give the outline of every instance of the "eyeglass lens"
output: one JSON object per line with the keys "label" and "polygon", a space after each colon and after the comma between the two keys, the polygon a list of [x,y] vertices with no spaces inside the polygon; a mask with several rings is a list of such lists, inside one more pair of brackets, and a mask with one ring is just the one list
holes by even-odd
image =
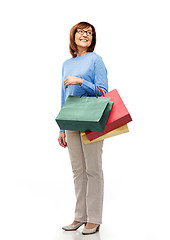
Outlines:
{"label": "eyeglass lens", "polygon": [[82,30],[84,29],[80,29],[76,31],[81,35],[83,35],[86,31],[86,35],[89,36],[90,35],[91,36],[92,35],[92,31],[88,30],[90,31]]}

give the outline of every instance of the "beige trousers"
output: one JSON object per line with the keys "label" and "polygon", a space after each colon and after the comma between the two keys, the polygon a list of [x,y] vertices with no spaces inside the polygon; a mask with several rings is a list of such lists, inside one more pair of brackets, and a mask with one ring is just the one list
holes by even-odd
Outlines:
{"label": "beige trousers", "polygon": [[81,135],[79,131],[70,131],[66,130],[66,137],[68,148],[73,174],[74,183],[75,189],[76,202],[75,211],[75,220],[81,222],[89,222],[97,224],[102,224],[103,199],[104,185],[104,180],[102,166],[102,153],[103,141],[92,143],[87,145],[82,142]]}

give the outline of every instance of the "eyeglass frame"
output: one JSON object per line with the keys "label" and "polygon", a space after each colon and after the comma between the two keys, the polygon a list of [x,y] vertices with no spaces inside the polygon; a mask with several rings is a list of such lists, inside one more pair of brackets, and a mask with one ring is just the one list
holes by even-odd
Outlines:
{"label": "eyeglass frame", "polygon": [[[94,33],[93,31],[81,29],[77,29],[76,32],[78,32],[82,37],[86,31],[86,36],[92,36]],[[81,34],[77,31],[79,31],[82,30],[83,32],[83,34]],[[91,35],[89,33],[87,32],[91,32]],[[88,34],[87,35],[87,33],[88,33]]]}

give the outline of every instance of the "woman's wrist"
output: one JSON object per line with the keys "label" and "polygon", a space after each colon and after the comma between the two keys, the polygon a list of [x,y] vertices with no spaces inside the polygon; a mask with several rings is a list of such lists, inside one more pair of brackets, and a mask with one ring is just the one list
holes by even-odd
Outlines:
{"label": "woman's wrist", "polygon": [[81,78],[79,78],[78,83],[80,86],[83,84],[83,79]]}

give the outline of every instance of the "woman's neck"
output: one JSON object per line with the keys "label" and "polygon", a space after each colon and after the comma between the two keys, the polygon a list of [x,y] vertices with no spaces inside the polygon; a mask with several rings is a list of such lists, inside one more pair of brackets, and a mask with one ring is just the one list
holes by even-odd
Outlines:
{"label": "woman's neck", "polygon": [[87,52],[88,54],[87,49],[78,49],[77,56],[83,56],[87,54]]}

